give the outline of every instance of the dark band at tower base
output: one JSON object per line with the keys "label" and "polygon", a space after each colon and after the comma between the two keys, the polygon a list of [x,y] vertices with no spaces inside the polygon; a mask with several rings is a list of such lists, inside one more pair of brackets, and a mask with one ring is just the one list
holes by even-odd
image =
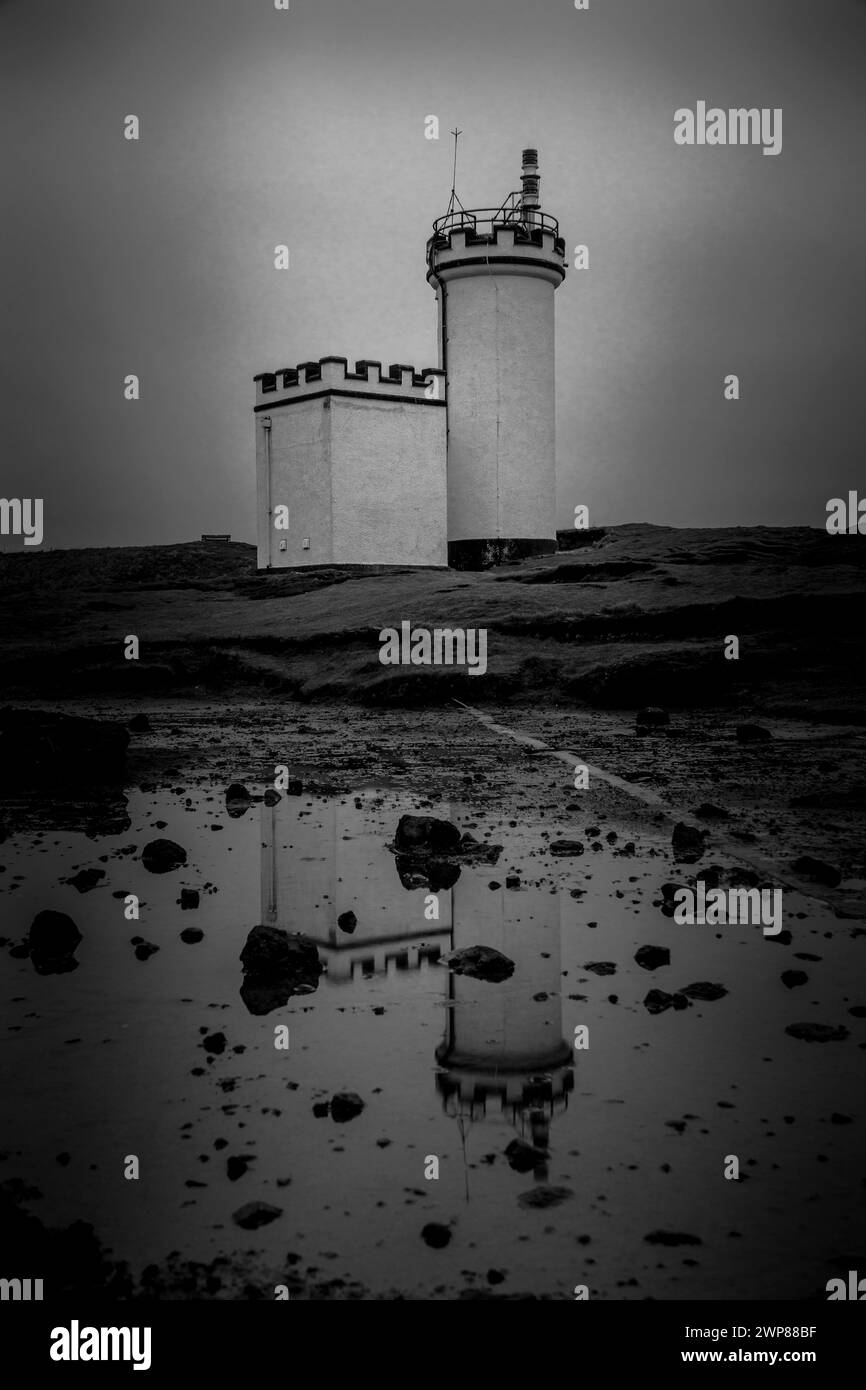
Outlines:
{"label": "dark band at tower base", "polygon": [[448,542],[448,567],[463,570],[479,570],[502,564],[516,563],[528,558],[556,553],[557,545],[555,538],[546,539],[532,538],[482,538]]}

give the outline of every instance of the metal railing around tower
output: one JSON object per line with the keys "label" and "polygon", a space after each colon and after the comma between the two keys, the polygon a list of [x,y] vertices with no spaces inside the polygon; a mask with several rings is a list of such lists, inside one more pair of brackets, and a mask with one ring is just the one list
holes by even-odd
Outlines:
{"label": "metal railing around tower", "polygon": [[456,209],[437,218],[433,224],[434,237],[465,229],[471,230],[475,235],[491,235],[496,227],[517,228],[528,233],[542,229],[552,232],[555,237],[559,237],[559,224],[556,218],[535,208],[526,208],[516,201],[511,201],[521,196],[512,194],[500,208]]}

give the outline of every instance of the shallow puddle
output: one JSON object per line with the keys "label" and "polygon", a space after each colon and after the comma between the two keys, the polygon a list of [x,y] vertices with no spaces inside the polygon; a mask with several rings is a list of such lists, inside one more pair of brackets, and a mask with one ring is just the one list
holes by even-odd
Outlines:
{"label": "shallow puddle", "polygon": [[[265,1298],[283,1281],[293,1297],[340,1295],[452,1298],[469,1289],[569,1299],[576,1284],[603,1298],[799,1298],[817,1292],[852,1246],[851,1214],[861,1203],[863,1021],[854,966],[863,953],[856,926],[791,893],[784,899],[790,943],[764,937],[759,927],[680,926],[659,911],[660,886],[695,873],[672,864],[662,833],[620,826],[613,844],[584,833],[592,818],[518,824],[472,808],[370,787],[331,799],[300,795],[229,816],[220,787],[129,794],[130,831],[97,839],[54,830],[3,844],[3,935],[12,943],[25,937],[35,913],[50,908],[72,916],[82,936],[71,972],[40,975],[27,958],[1,957],[7,1029],[1,1064],[3,1091],[21,1099],[4,1126],[2,1177],[39,1189],[25,1203],[48,1226],[84,1220],[134,1273],[176,1251],[186,1260],[237,1259]],[[257,923],[314,940],[325,969],[314,992],[276,1002],[242,990],[241,949]],[[462,863],[450,886],[425,881],[393,852],[394,832],[403,813],[445,816],[480,841],[503,846],[496,863]],[[457,975],[439,961],[453,950],[480,944],[501,951],[516,967],[503,984]],[[643,1002],[651,989],[673,993],[702,980],[724,985],[725,996],[652,1015]],[[157,837],[175,839],[188,853],[185,867],[155,875],[141,864],[142,847]],[[846,1026],[847,1039],[819,1044],[792,1038],[784,1028],[800,1020]],[[232,1215],[255,1201],[280,1210],[257,1229],[241,1229]],[[669,949],[671,962],[647,971],[634,960],[645,944]],[[584,841],[583,855],[557,859],[548,845],[562,835]],[[62,881],[84,868],[106,875],[85,893]],[[327,1103],[344,1091],[360,1097],[364,1108],[350,1117]],[[124,917],[126,893],[140,897],[139,921]],[[181,887],[200,892],[198,908],[181,908]],[[807,980],[789,989],[780,975],[794,968]],[[138,960],[131,937],[160,948]],[[732,1155],[740,1161],[740,1181],[724,1178]],[[123,1177],[131,1155],[139,1158],[140,1178]],[[190,927],[205,932],[195,943],[180,937]]]}

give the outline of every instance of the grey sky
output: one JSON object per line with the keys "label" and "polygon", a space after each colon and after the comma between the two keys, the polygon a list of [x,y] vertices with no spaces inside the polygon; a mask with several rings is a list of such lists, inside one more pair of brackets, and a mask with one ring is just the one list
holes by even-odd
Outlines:
{"label": "grey sky", "polygon": [[[457,190],[466,207],[495,204],[518,183],[521,147],[539,147],[544,209],[558,216],[568,246],[589,244],[591,269],[570,272],[557,297],[559,524],[583,501],[596,525],[638,520],[685,525],[823,523],[826,499],[857,486],[866,420],[861,364],[864,311],[863,75],[866,70],[866,5],[850,0],[592,0],[585,14],[562,0],[297,0],[282,14],[267,0],[8,0],[0,6],[0,116],[4,155],[2,495],[45,498],[45,545],[132,544],[191,539],[208,530],[254,539],[253,375],[327,353],[435,365],[435,299],[423,276],[428,225],[447,205],[451,166],[449,126],[463,128]],[[716,106],[783,107],[784,146],[775,159],[754,148],[679,148],[673,142],[673,110],[704,100]],[[741,401],[724,402],[721,383],[729,371],[741,376]],[[123,400],[123,376],[141,376],[141,402]],[[125,114],[141,117],[141,141],[123,140]],[[274,245],[290,246],[291,270],[273,269]],[[442,139],[424,140],[425,115],[440,117]]]}

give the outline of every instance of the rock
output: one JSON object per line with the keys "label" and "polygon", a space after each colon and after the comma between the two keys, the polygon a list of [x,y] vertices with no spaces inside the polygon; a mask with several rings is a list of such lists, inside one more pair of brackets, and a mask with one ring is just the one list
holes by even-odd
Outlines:
{"label": "rock", "polygon": [[707,1002],[715,1001],[725,996],[729,992],[724,986],[715,983],[700,981],[681,988],[679,993],[689,998]]}
{"label": "rock", "polygon": [[546,1162],[548,1158],[548,1153],[516,1137],[507,1146],[504,1153],[510,1167],[516,1172],[525,1173],[533,1170]]}
{"label": "rock", "polygon": [[290,996],[315,992],[323,967],[314,944],[297,934],[290,934],[281,929],[257,925],[250,931],[240,956],[244,974],[241,996],[248,1010],[255,1015],[265,1014],[285,1004]]}
{"label": "rock", "polygon": [[842,873],[833,866],[817,858],[808,855],[804,855],[791,862],[790,866],[793,871],[806,878],[830,887],[836,887],[842,880]]}
{"label": "rock", "polygon": [[35,967],[41,973],[64,973],[51,967],[60,962],[69,962],[83,937],[73,920],[65,914],[51,910],[45,910],[38,913],[31,924],[27,940],[27,946]]}
{"label": "rock", "polygon": [[159,951],[159,946],[145,941],[140,941],[135,947],[135,955],[138,960],[145,961],[151,956]]}
{"label": "rock", "polygon": [[637,712],[636,717],[636,726],[661,726],[670,724],[670,714],[663,708],[656,706],[647,706]]}
{"label": "rock", "polygon": [[226,1161],[226,1173],[229,1180],[233,1182],[238,1180],[246,1174],[249,1166],[255,1159],[251,1156],[241,1155],[239,1156],[229,1156]]}
{"label": "rock", "polygon": [[771,731],[762,726],[750,723],[744,723],[736,726],[736,738],[738,742],[745,743],[766,742],[772,739]]}
{"label": "rock", "polygon": [[289,779],[286,789],[287,795],[298,796],[303,793],[303,785],[301,779]]}
{"label": "rock", "polygon": [[227,813],[232,818],[238,818],[244,815],[252,803],[252,798],[250,792],[243,784],[233,783],[226,789],[225,798]]}
{"label": "rock", "polygon": [[670,949],[648,945],[644,945],[634,954],[634,959],[642,968],[651,971],[670,963]]}
{"label": "rock", "polygon": [[585,852],[585,848],[582,842],[573,840],[562,839],[552,842],[549,847],[551,854],[561,857],[569,857],[581,855]]}
{"label": "rock", "polygon": [[219,1031],[212,1034],[206,1035],[203,1039],[201,1045],[206,1052],[216,1055],[221,1055],[225,1050],[227,1039],[223,1032]]}
{"label": "rock", "polygon": [[688,998],[683,993],[676,993],[672,995],[658,989],[652,989],[645,997],[643,1001],[644,1007],[652,1014],[657,1014],[666,1010],[671,1007],[680,1010],[687,1008],[689,1004]]}
{"label": "rock", "polygon": [[202,929],[193,927],[189,927],[182,930],[179,935],[181,940],[188,944],[195,944],[201,941],[204,937],[204,933]]}
{"label": "rock", "polygon": [[99,881],[105,877],[105,871],[93,868],[81,870],[73,876],[64,880],[65,883],[76,888],[82,894],[93,889]]}
{"label": "rock", "polygon": [[130,731],[137,732],[150,732],[152,728],[149,718],[145,713],[139,713],[127,722],[127,727]]}
{"label": "rock", "polygon": [[263,798],[264,804],[270,808],[276,805],[282,800],[280,793],[273,788],[268,788],[265,792]]}
{"label": "rock", "polygon": [[584,965],[584,969],[601,976],[608,976],[613,975],[616,971],[616,965],[612,962],[589,962]]}
{"label": "rock", "polygon": [[200,896],[197,890],[182,888],[180,894],[180,905],[182,910],[187,910],[198,909],[200,902]]}
{"label": "rock", "polygon": [[435,1249],[445,1248],[451,1240],[451,1232],[449,1228],[439,1223],[428,1223],[422,1228],[421,1237],[428,1246]]}
{"label": "rock", "polygon": [[54,788],[72,783],[77,791],[83,786],[115,784],[123,781],[126,753],[130,739],[129,732],[124,724],[46,711],[14,709],[6,706],[0,713],[0,763],[6,783],[41,781],[46,778]]}
{"label": "rock", "polygon": [[783,971],[780,977],[784,985],[790,989],[803,985],[808,981],[808,973],[798,970]]}
{"label": "rock", "polygon": [[144,847],[141,857],[143,865],[149,872],[160,874],[173,870],[185,864],[187,859],[186,851],[175,842],[169,839],[158,839],[151,842]]}
{"label": "rock", "polygon": [[439,958],[439,963],[447,966],[455,973],[490,982],[501,982],[509,978],[514,972],[514,962],[494,948],[477,945],[472,947],[461,949]]}
{"label": "rock", "polygon": [[697,818],[705,820],[723,820],[729,818],[729,813],[725,810],[712,803],[704,802],[695,809],[693,813]]}
{"label": "rock", "polygon": [[257,1201],[246,1204],[233,1213],[232,1219],[237,1225],[246,1230],[255,1230],[264,1225],[271,1223],[282,1215],[282,1209],[264,1202]]}
{"label": "rock", "polygon": [[686,1245],[691,1246],[702,1245],[701,1239],[691,1234],[661,1230],[655,1230],[646,1235],[644,1239],[647,1243],[673,1247]]}
{"label": "rock", "polygon": [[574,1195],[572,1190],[561,1186],[540,1185],[520,1194],[518,1198],[518,1206],[527,1209],[545,1209],[562,1204]]}
{"label": "rock", "polygon": [[521,881],[518,875],[507,875],[505,881],[506,888],[510,890],[520,889]]}
{"label": "rock", "polygon": [[688,863],[695,862],[704,852],[704,838],[707,832],[682,822],[677,822],[672,833],[672,848],[676,859]]}
{"label": "rock", "polygon": [[395,864],[402,886],[409,890],[425,888],[434,893],[445,891],[454,886],[461,874],[460,865],[446,861],[432,858],[417,853],[412,855],[400,854],[395,855]]}
{"label": "rock", "polygon": [[338,927],[344,932],[348,934],[352,934],[357,926],[357,919],[353,911],[349,911],[342,913],[338,916],[337,923]]}
{"label": "rock", "polygon": [[791,1024],[785,1028],[786,1034],[801,1040],[819,1042],[846,1040],[849,1035],[849,1030],[843,1025],[837,1026],[806,1022]]}
{"label": "rock", "polygon": [[349,1121],[358,1116],[364,1108],[364,1102],[356,1093],[348,1092],[342,1092],[334,1095],[330,1103],[330,1117],[336,1122],[341,1123]]}
{"label": "rock", "polygon": [[459,848],[461,841],[461,835],[457,826],[447,820],[406,814],[401,817],[395,834],[394,843],[397,851],[409,851],[425,853],[446,853]]}

